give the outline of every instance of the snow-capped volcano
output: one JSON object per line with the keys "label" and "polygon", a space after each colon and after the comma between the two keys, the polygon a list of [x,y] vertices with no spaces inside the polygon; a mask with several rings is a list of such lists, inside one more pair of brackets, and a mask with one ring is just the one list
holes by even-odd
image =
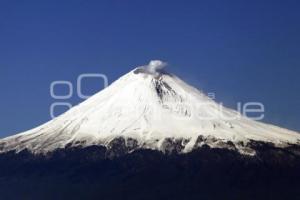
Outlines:
{"label": "snow-capped volcano", "polygon": [[[251,120],[230,109],[222,107],[200,91],[187,84],[176,76],[166,72],[162,69],[166,64],[160,61],[151,61],[148,65],[137,68],[118,79],[108,87],[62,115],[34,129],[0,140],[0,152],[6,152],[12,150],[20,151],[26,149],[36,153],[42,153],[69,146],[109,145],[115,138],[124,138],[128,144],[134,140],[136,148],[146,148],[162,150],[167,139],[180,141],[183,147],[182,152],[188,152],[197,146],[205,144],[214,147],[224,147],[224,143],[229,142],[234,143],[242,151],[238,146],[254,140],[255,141],[270,142],[280,146],[299,143],[300,139],[300,134],[289,130]],[[206,138],[199,142],[199,137]]]}

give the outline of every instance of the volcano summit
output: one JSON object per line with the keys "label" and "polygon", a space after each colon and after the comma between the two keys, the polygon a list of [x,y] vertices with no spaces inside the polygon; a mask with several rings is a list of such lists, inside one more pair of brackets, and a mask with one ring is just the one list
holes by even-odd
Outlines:
{"label": "volcano summit", "polygon": [[136,68],[116,81],[107,88],[55,119],[35,129],[0,140],[0,153],[14,150],[18,152],[26,149],[36,154],[48,152],[61,148],[79,146],[84,147],[94,145],[108,146],[115,138],[122,138],[133,148],[153,149],[165,151],[166,141],[172,141],[180,144],[180,152],[190,152],[193,148],[206,144],[212,147],[229,148],[235,147],[240,153],[256,153],[245,147],[250,141],[268,142],[281,147],[299,143],[300,139],[300,134],[289,130],[251,120],[230,109],[225,108],[213,101],[203,93],[184,82],[174,75],[162,70],[166,63],[160,61],[151,61],[148,65]]}
{"label": "volcano summit", "polygon": [[[176,76],[165,71],[166,63],[156,60],[144,66],[138,67],[123,76],[102,91],[58,117],[34,129],[0,140],[0,178],[7,181],[2,183],[3,193],[10,197],[10,185],[20,188],[24,187],[20,180],[40,189],[33,196],[39,198],[46,192],[59,189],[60,193],[68,195],[75,199],[80,197],[70,188],[84,188],[92,193],[83,193],[84,198],[90,195],[94,198],[101,193],[103,199],[120,199],[119,193],[131,199],[179,199],[220,198],[224,197],[248,199],[257,198],[265,199],[298,196],[300,156],[300,134],[283,128],[251,120],[233,110],[223,107],[208,97],[202,92],[184,82]],[[40,188],[40,180],[45,180],[50,184]],[[217,188],[221,193],[211,192]],[[133,193],[134,187],[141,189]],[[63,196],[51,196],[59,199]],[[26,194],[32,197],[30,193],[26,190]]]}

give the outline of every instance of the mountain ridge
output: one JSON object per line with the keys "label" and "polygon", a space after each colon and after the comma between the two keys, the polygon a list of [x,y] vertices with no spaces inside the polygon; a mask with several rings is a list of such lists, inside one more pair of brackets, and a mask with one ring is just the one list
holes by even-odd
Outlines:
{"label": "mountain ridge", "polygon": [[237,112],[219,105],[200,91],[184,82],[176,76],[165,71],[166,63],[156,60],[144,66],[138,67],[123,76],[106,88],[82,103],[74,107],[62,115],[34,129],[12,136],[0,140],[0,152],[14,151],[18,152],[26,149],[35,153],[43,153],[66,147],[68,145],[87,147],[91,145],[98,145],[107,146],[116,138],[122,137],[126,140],[131,138],[136,141],[136,148],[154,149],[162,151],[166,140],[180,140],[184,143],[181,152],[185,153],[193,150],[200,136],[204,138],[202,143],[212,147],[227,148],[226,143],[232,142],[240,153],[252,152],[243,147],[247,146],[238,144],[254,141],[270,142],[280,147],[288,146],[292,144],[300,144],[300,133],[278,127],[257,122],[242,116]]}
{"label": "mountain ridge", "polygon": [[[32,130],[0,140],[0,199],[83,199],[120,200],[149,199],[199,200],[224,199],[263,200],[300,199],[300,194],[300,142],[298,133],[278,127],[257,122],[242,116],[236,111],[222,107],[209,98],[200,91],[185,83],[174,75],[167,73],[163,68],[167,64],[160,61],[152,61],[146,66],[138,67],[120,78],[107,88],[55,119]],[[221,117],[239,116],[230,120]],[[203,105],[196,109],[198,102]]]}
{"label": "mountain ridge", "polygon": [[179,154],[175,151],[165,152],[148,149],[138,149],[130,153],[120,145],[120,141],[116,141],[111,148],[98,145],[89,146],[84,148],[71,146],[63,149],[57,149],[42,155],[34,155],[30,151],[24,150],[18,153],[8,152],[0,155],[0,186],[1,198],[6,199],[105,199],[111,200],[116,199],[190,199],[263,199],[297,199],[300,195],[299,191],[300,165],[300,147],[279,148],[267,143],[253,142],[248,143],[258,152],[253,156],[242,154],[234,150],[223,148],[211,148],[205,145],[187,153]]}

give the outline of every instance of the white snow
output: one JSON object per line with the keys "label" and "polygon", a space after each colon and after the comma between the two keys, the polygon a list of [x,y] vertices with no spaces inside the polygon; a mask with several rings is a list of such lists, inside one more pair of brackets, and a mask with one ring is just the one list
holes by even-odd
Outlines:
{"label": "white snow", "polygon": [[62,115],[34,129],[0,140],[0,152],[15,150],[19,151],[26,148],[35,153],[45,152],[64,147],[68,144],[80,141],[86,146],[93,144],[107,145],[113,139],[119,136],[136,139],[143,148],[160,149],[160,145],[165,138],[184,138],[189,140],[184,152],[190,151],[199,135],[212,136],[221,140],[237,143],[241,141],[246,142],[250,140],[266,141],[281,145],[299,143],[300,139],[300,134],[296,132],[251,120],[241,116],[236,111],[223,107],[220,111],[220,105],[209,98],[200,91],[187,84],[174,75],[160,71],[167,64],[161,61],[151,61],[148,65],[137,68],[120,78],[108,87]]}

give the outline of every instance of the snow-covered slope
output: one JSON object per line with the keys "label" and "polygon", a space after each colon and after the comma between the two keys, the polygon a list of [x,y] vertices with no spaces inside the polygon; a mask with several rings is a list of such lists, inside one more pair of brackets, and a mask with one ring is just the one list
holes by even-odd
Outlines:
{"label": "snow-covered slope", "polygon": [[[139,148],[148,148],[161,150],[163,141],[167,138],[184,139],[184,152],[191,151],[195,145],[197,138],[201,135],[206,138],[214,138],[220,141],[230,141],[236,144],[241,143],[246,143],[251,140],[270,142],[280,146],[299,143],[300,139],[300,134],[289,130],[251,120],[240,115],[236,111],[222,107],[198,90],[187,84],[174,75],[163,71],[164,63],[160,61],[151,61],[149,65],[136,68],[116,81],[108,87],[62,115],[37,128],[0,140],[0,152],[28,149],[35,153],[42,153],[59,148],[63,148],[67,145],[76,145],[87,146],[95,144],[108,145],[110,141],[118,137],[131,138],[137,141]],[[215,142],[207,145],[217,146]]]}

